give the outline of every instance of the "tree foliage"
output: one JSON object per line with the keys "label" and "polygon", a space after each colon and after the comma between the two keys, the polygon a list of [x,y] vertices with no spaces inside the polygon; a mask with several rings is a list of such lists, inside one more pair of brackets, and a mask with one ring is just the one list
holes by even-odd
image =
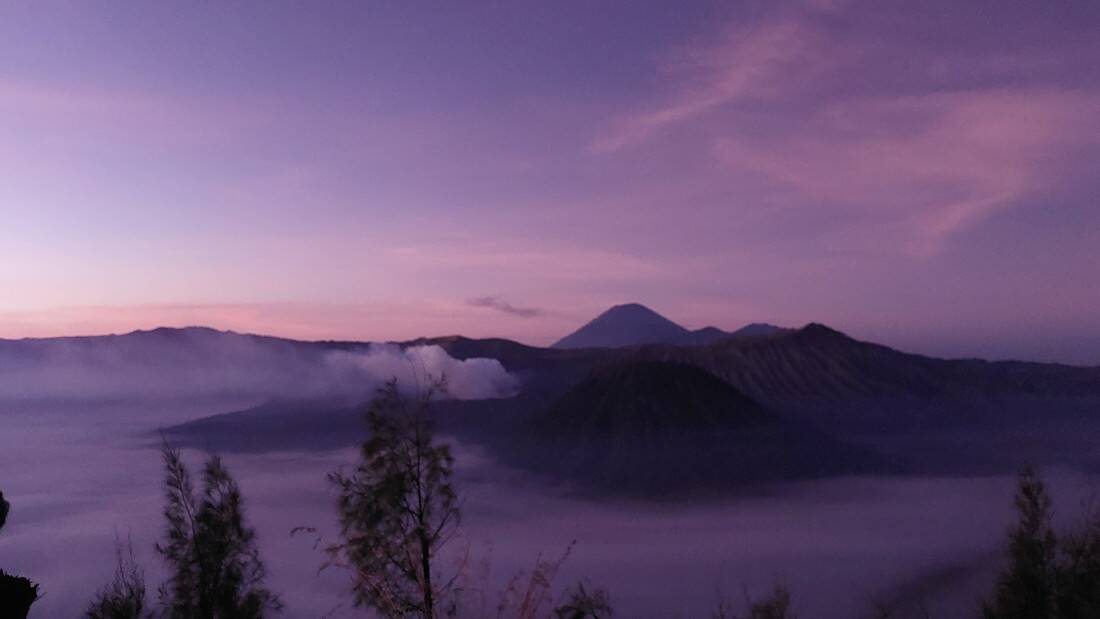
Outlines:
{"label": "tree foliage", "polygon": [[1100,515],[1093,511],[1089,513],[1085,525],[1082,530],[1064,537],[1061,541],[1061,563],[1056,573],[1057,603],[1058,616],[1062,619],[1082,619],[1100,617]]}
{"label": "tree foliage", "polygon": [[982,608],[985,619],[1082,619],[1100,617],[1100,518],[1095,511],[1088,512],[1084,526],[1078,531],[1058,536],[1052,526],[1053,502],[1035,469],[1028,467],[1021,472],[1015,499],[1018,521],[1009,532],[1008,546],[1009,564],[999,577],[993,599]]}
{"label": "tree foliage", "polygon": [[328,476],[339,492],[338,511],[341,528],[340,542],[329,546],[330,564],[348,567],[353,573],[354,604],[374,608],[386,617],[418,617],[433,619],[446,610],[455,579],[442,577],[437,562],[440,551],[453,536],[459,521],[459,504],[452,484],[453,458],[447,445],[434,443],[429,413],[433,397],[446,386],[439,380],[421,393],[407,398],[399,390],[395,379],[380,387],[368,410],[369,437],[362,446],[359,463],[349,475],[340,470]]}
{"label": "tree foliage", "polygon": [[86,619],[150,619],[153,615],[146,604],[146,588],[143,570],[137,564],[134,558],[132,544],[128,541],[125,546],[116,539],[115,549],[116,557],[116,565],[113,580],[98,592],[85,614]]}
{"label": "tree foliage", "polygon": [[528,570],[520,570],[509,581],[505,589],[500,593],[496,608],[496,616],[502,619],[506,617],[517,619],[539,619],[548,615],[553,606],[553,585],[558,573],[572,552],[575,541],[569,544],[558,559],[544,559],[541,554],[536,557],[533,567]]}
{"label": "tree foliage", "polygon": [[27,578],[8,574],[0,569],[0,615],[6,619],[24,619],[28,614],[31,606],[39,599],[38,586]]}
{"label": "tree foliage", "polygon": [[1054,617],[1055,601],[1055,576],[1056,538],[1051,525],[1052,501],[1034,467],[1026,467],[1020,474],[1014,502],[1019,518],[1018,523],[1010,530],[1008,546],[1009,566],[999,577],[993,600],[984,607],[984,616],[988,619],[1046,619]]}
{"label": "tree foliage", "polygon": [[610,596],[607,590],[602,588],[586,587],[583,582],[578,582],[575,586],[567,595],[568,599],[553,612],[558,619],[608,619],[613,616],[613,610],[610,601]]}
{"label": "tree foliage", "polygon": [[789,592],[784,586],[777,586],[769,597],[754,603],[750,606],[748,619],[796,619],[791,611],[791,597]]}
{"label": "tree foliage", "polygon": [[245,524],[243,500],[238,486],[218,456],[209,457],[202,470],[203,491],[201,497],[195,496],[190,473],[177,450],[164,446],[163,453],[166,474],[164,515],[167,522],[163,541],[156,548],[171,569],[171,576],[160,588],[160,600],[167,616],[174,619],[255,619],[282,608],[278,598],[264,587],[265,569],[257,550],[254,530]]}
{"label": "tree foliage", "polygon": [[746,614],[742,615],[734,611],[731,604],[727,601],[723,600],[712,615],[712,619],[796,619],[791,609],[791,596],[788,589],[782,585],[776,585],[767,597],[753,601],[748,599],[748,595],[746,592]]}

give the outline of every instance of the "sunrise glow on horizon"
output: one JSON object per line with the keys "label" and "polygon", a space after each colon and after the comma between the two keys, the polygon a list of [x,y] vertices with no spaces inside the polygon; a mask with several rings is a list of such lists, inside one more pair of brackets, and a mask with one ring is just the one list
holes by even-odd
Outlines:
{"label": "sunrise glow on horizon", "polygon": [[820,1],[700,3],[622,2],[509,5],[353,3],[310,7],[284,3],[178,6],[68,3],[0,7],[0,338],[118,333],[155,327],[197,325],[306,339],[394,340],[453,334],[549,344],[615,303],[641,302],[687,327],[825,323],[861,338],[933,355],[1020,358],[1100,366],[1100,70],[1100,3]]}

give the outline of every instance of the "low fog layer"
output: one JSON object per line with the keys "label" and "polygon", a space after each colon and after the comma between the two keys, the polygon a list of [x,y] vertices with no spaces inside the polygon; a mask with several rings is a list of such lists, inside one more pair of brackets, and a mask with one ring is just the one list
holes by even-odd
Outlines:
{"label": "low fog layer", "polygon": [[[491,605],[510,577],[537,558],[557,558],[573,539],[578,542],[557,583],[559,590],[585,577],[610,589],[618,617],[707,617],[721,594],[739,602],[743,588],[757,596],[779,581],[791,586],[797,616],[836,619],[866,616],[876,602],[903,604],[915,611],[926,603],[933,617],[973,616],[980,596],[988,594],[1011,514],[1013,476],[850,477],[768,486],[769,493],[696,503],[578,498],[561,487],[549,487],[494,461],[490,451],[456,441],[457,483],[463,503],[463,526],[455,557],[470,549],[472,577]],[[453,397],[468,399],[507,396],[518,390],[518,380],[493,358],[456,359],[437,346],[311,344],[197,329],[155,331],[108,338],[0,342],[0,488],[14,506],[0,542],[1,567],[41,582],[45,596],[33,611],[45,617],[78,615],[98,587],[109,579],[114,535],[131,536],[139,559],[146,567],[152,592],[166,574],[152,549],[163,529],[160,456],[147,439],[155,429],[247,406],[241,399],[343,395],[360,399],[389,377],[413,387],[431,375],[447,375]],[[269,585],[287,601],[287,616],[358,617],[348,603],[345,579],[337,572],[316,573],[322,559],[309,537],[288,535],[294,526],[314,526],[330,537],[336,529],[333,493],[325,474],[354,461],[366,425],[358,415],[342,432],[341,448],[306,452],[302,448],[227,454],[228,465],[239,480],[269,569]],[[1063,525],[1081,513],[1080,502],[1094,493],[1094,476],[1047,468]],[[1015,447],[1072,434],[1080,441],[1090,436],[1079,423],[1058,425],[1043,417],[1044,424],[1028,423],[1025,439],[1004,442]],[[975,443],[997,439],[983,431],[920,453],[929,462],[954,453],[973,459]],[[473,404],[452,402],[439,407],[454,413]],[[202,454],[187,449],[187,461],[198,465]],[[504,400],[475,405],[507,405]]]}
{"label": "low fog layer", "polygon": [[383,381],[396,377],[401,385],[423,384],[429,376],[446,376],[450,396],[463,400],[511,396],[518,388],[518,382],[497,360],[480,358],[457,360],[435,345],[402,348],[392,344],[369,344],[338,351],[321,345],[219,332],[205,329],[143,331],[123,336],[0,342],[0,400],[62,400],[86,402],[96,400],[200,398],[231,396],[267,398],[362,397],[370,393]]}
{"label": "low fog layer", "polygon": [[[789,584],[795,596],[797,616],[834,619],[868,616],[873,601],[927,603],[933,617],[974,616],[979,596],[988,593],[1006,528],[1011,522],[1012,475],[982,478],[839,479],[782,486],[776,494],[701,504],[673,504],[574,500],[528,482],[522,475],[499,468],[482,453],[456,444],[459,489],[464,500],[462,534],[453,552],[471,551],[470,576],[488,591],[490,606],[515,571],[530,566],[538,555],[556,559],[573,539],[578,542],[557,581],[559,589],[583,577],[610,588],[618,617],[707,617],[721,593],[739,603],[745,587],[751,595],[763,594],[775,581]],[[0,541],[4,567],[40,582],[46,595],[34,610],[41,617],[76,617],[97,588],[109,580],[114,534],[130,535],[154,590],[166,573],[151,549],[163,531],[160,457],[156,449],[131,438],[129,433],[152,430],[149,407],[137,403],[101,408],[102,415],[89,415],[81,408],[0,408],[6,431],[0,434],[0,484],[14,508]],[[338,607],[329,617],[363,616],[350,607],[344,575],[333,571],[316,574],[323,557],[313,547],[312,536],[290,536],[292,526],[314,525],[330,538],[336,529],[335,500],[324,474],[356,459],[356,450],[230,455],[226,461],[242,485],[250,521],[256,525],[272,588],[284,596],[288,617],[317,617]],[[1093,487],[1089,479],[1065,471],[1047,470],[1063,523],[1072,524]],[[156,417],[194,417],[210,412],[199,406],[182,410],[156,409]],[[202,454],[187,450],[186,461],[197,466]]]}

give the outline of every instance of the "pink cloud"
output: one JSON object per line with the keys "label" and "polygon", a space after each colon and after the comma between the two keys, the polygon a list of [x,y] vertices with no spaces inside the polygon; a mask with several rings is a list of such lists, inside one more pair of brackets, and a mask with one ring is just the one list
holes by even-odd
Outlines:
{"label": "pink cloud", "polygon": [[[759,23],[733,23],[717,41],[698,42],[676,53],[659,68],[656,102],[623,113],[589,144],[589,151],[609,156],[649,143],[649,153],[684,152],[685,143],[715,156],[727,175],[719,179],[746,208],[831,211],[838,244],[855,247],[885,240],[890,250],[917,256],[933,254],[953,234],[1081,173],[1082,154],[1100,143],[1095,110],[1100,109],[1100,94],[1086,89],[1070,90],[1024,79],[1050,67],[1058,52],[1007,49],[979,55],[929,45],[919,33],[899,41],[884,35],[890,22],[873,21],[879,28],[867,28],[858,10],[843,3],[805,3],[792,9],[778,9]],[[862,229],[845,231],[843,221]],[[674,136],[669,133],[674,126],[686,129]]]}
{"label": "pink cloud", "polygon": [[[805,22],[806,9],[782,13],[762,23],[742,24],[736,23],[725,29],[718,42],[702,44],[680,50],[662,65],[662,79],[675,83],[674,93],[661,104],[623,115],[615,120],[610,130],[596,138],[590,145],[590,151],[597,153],[610,153],[641,143],[666,127],[694,119],[718,108],[745,100],[770,98],[790,90],[793,83],[821,70],[817,64],[824,58],[817,52],[826,42]],[[836,2],[806,3],[810,11],[832,11]],[[815,56],[816,62],[807,61]]]}
{"label": "pink cloud", "polygon": [[611,131],[593,141],[590,148],[595,153],[609,153],[643,141],[664,127],[691,119],[703,113],[751,94],[769,73],[772,66],[784,64],[797,57],[799,28],[793,24],[779,24],[749,35],[743,41],[738,40],[728,63],[718,63],[714,54],[703,54],[697,60],[699,69],[709,71],[709,77],[701,84],[694,86],[667,105],[618,119]]}
{"label": "pink cloud", "polygon": [[1064,171],[1061,164],[1074,153],[1077,145],[1100,142],[1100,137],[1081,131],[1100,104],[1100,96],[1060,91],[1006,91],[949,93],[881,100],[873,99],[835,104],[814,115],[810,121],[778,137],[718,140],[715,151],[731,169],[758,174],[773,183],[774,189],[795,191],[794,204],[827,202],[868,211],[885,221],[901,222],[910,231],[916,253],[933,252],[946,236],[1000,209],[1012,206],[1015,200],[1056,183]]}

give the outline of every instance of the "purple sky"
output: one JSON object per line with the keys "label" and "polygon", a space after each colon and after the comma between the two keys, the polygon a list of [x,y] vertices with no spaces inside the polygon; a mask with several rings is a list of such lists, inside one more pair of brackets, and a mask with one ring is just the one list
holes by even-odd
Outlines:
{"label": "purple sky", "polygon": [[198,324],[300,337],[383,339],[455,333],[549,343],[615,302],[639,301],[690,327],[821,321],[863,338],[932,354],[1018,357],[1100,365],[1100,4],[1093,0],[1033,1],[648,3],[627,2],[458,3],[3,3],[0,14],[0,337],[124,331],[160,325]]}

